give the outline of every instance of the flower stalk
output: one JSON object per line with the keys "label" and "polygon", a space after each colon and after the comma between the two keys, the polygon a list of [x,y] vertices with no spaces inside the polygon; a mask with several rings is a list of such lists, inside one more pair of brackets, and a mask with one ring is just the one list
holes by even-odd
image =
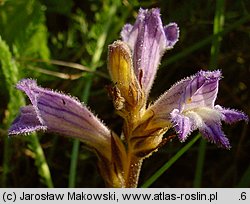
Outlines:
{"label": "flower stalk", "polygon": [[40,130],[53,132],[79,139],[87,145],[98,156],[98,167],[107,187],[137,187],[141,168],[144,159],[147,158],[176,135],[165,137],[163,135],[172,127],[181,142],[185,142],[187,138],[194,130],[198,129],[205,139],[223,148],[230,149],[230,142],[222,130],[222,121],[230,124],[242,120],[248,121],[248,117],[241,111],[229,109],[215,104],[219,87],[219,81],[222,75],[220,70],[212,71],[201,71],[176,83],[154,102],[148,105],[148,99],[161,58],[166,50],[172,49],[179,37],[179,29],[176,23],[171,23],[163,27],[159,9],[144,10],[140,8],[138,16],[134,25],[126,24],[121,31],[122,40],[118,40],[109,45],[108,68],[113,83],[107,88],[112,99],[116,113],[123,118],[124,123],[120,137],[111,130],[100,120],[83,104],[76,99],[66,95],[47,89],[38,86],[34,80],[28,79],[21,80],[16,87],[25,92],[32,104],[21,108],[20,114],[12,124],[9,130],[9,135],[14,135],[28,133]]}

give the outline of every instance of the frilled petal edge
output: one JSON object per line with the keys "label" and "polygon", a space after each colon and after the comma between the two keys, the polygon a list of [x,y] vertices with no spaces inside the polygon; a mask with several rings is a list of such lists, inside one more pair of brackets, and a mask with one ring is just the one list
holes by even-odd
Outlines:
{"label": "frilled petal edge", "polygon": [[178,25],[175,23],[169,23],[168,25],[164,26],[164,30],[166,38],[166,49],[172,49],[177,42],[178,42],[179,38],[179,31],[180,33]]}
{"label": "frilled petal edge", "polygon": [[67,95],[37,86],[36,81],[29,79],[23,79],[17,84],[17,88],[25,92],[33,104],[22,108],[20,114],[12,124],[9,130],[9,135],[28,133],[40,130],[46,130],[50,132],[58,133],[68,137],[78,138],[90,147],[103,154],[106,158],[110,158],[111,144],[111,131],[84,105],[77,100]]}
{"label": "frilled petal edge", "polygon": [[219,122],[212,122],[206,121],[203,126],[199,128],[200,131],[205,138],[209,141],[216,144],[219,147],[225,148],[230,150],[231,146],[228,139],[225,135],[221,128],[221,123]]}
{"label": "frilled petal edge", "polygon": [[244,113],[238,110],[231,109],[227,108],[224,108],[219,105],[216,105],[215,108],[217,110],[222,114],[222,120],[229,124],[242,120],[246,120],[244,121],[248,122],[248,116]]}
{"label": "frilled petal edge", "polygon": [[21,108],[20,114],[13,122],[9,130],[9,135],[26,134],[36,131],[42,130],[46,130],[47,128],[46,126],[42,125],[37,117],[36,111],[35,110],[33,106],[29,105]]}
{"label": "frilled petal edge", "polygon": [[228,149],[230,148],[230,144],[228,139],[225,135],[221,128],[221,122],[222,116],[220,112],[214,109],[209,108],[205,107],[201,107],[194,110],[190,110],[185,112],[186,113],[181,113],[176,109],[171,112],[171,119],[173,123],[173,125],[175,129],[178,134],[180,141],[184,141],[187,137],[193,130],[198,129],[202,134],[204,138],[220,147],[222,147]]}
{"label": "frilled petal edge", "polygon": [[178,135],[179,140],[182,142],[184,142],[189,134],[191,133],[191,129],[192,123],[189,118],[184,115],[180,114],[178,109],[174,109],[171,113],[170,115],[173,126]]}

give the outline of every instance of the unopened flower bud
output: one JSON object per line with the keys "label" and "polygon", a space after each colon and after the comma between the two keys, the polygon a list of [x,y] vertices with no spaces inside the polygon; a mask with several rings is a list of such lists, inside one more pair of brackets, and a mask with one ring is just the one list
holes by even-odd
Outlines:
{"label": "unopened flower bud", "polygon": [[112,95],[113,95],[114,104],[118,104],[117,109],[121,109],[126,106],[136,107],[141,101],[142,97],[142,93],[141,88],[137,79],[134,72],[132,61],[132,57],[130,49],[127,44],[121,41],[116,41],[109,46],[108,67],[110,74],[112,80],[114,84],[113,91]]}

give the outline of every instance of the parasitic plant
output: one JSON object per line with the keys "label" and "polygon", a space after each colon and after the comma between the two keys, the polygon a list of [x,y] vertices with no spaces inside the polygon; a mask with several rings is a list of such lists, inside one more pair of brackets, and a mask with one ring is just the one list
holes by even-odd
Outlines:
{"label": "parasitic plant", "polygon": [[53,132],[79,139],[95,152],[98,158],[98,167],[107,187],[137,187],[142,162],[172,137],[163,137],[168,130],[173,127],[180,141],[184,142],[191,132],[198,129],[204,138],[220,147],[230,149],[229,141],[221,129],[221,120],[229,124],[241,120],[247,121],[248,117],[242,112],[215,105],[222,71],[201,71],[176,83],[153,103],[149,105],[148,98],[161,58],[166,50],[172,49],[178,40],[179,36],[179,29],[176,23],[171,23],[165,26],[162,25],[159,9],[144,10],[140,8],[138,16],[134,25],[128,24],[124,26],[121,32],[121,39],[108,46],[108,69],[113,83],[108,89],[117,113],[123,118],[124,122],[121,135],[118,135],[107,127],[83,104],[76,99],[66,95],[47,89],[38,86],[35,80],[23,79],[17,84],[17,88],[26,93],[32,104],[21,108],[20,114],[12,124],[9,130],[9,135],[25,134],[40,130]]}

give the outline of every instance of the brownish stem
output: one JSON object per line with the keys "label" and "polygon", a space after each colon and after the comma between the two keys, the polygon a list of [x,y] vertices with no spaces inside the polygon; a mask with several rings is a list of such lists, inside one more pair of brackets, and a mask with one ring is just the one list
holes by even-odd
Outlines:
{"label": "brownish stem", "polygon": [[134,156],[136,155],[130,154],[128,152],[129,162],[129,163],[125,180],[125,187],[128,188],[136,188],[138,184],[139,177],[142,164],[143,160],[144,159]]}
{"label": "brownish stem", "polygon": [[125,136],[125,140],[127,140],[127,152],[126,150],[127,157],[127,161],[124,173],[124,187],[127,188],[135,188],[138,186],[138,182],[142,164],[143,162],[143,158],[135,155],[133,150],[134,146],[131,142],[131,138],[133,134],[134,129],[138,126],[138,121],[141,121],[141,115],[145,107],[141,107],[141,111],[137,109],[131,110],[130,111],[129,117],[127,119],[125,123],[123,132]]}

